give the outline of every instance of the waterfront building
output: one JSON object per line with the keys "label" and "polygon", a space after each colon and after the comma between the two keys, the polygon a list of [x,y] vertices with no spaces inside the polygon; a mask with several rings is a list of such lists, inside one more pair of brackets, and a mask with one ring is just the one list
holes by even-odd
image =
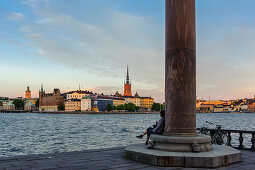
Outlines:
{"label": "waterfront building", "polygon": [[132,103],[133,103],[133,101],[132,96],[124,96],[125,102],[125,104]]}
{"label": "waterfront building", "polygon": [[91,111],[92,110],[91,107],[91,97],[87,96],[86,96],[82,98],[81,101],[81,111]]}
{"label": "waterfront building", "polygon": [[32,102],[27,102],[24,106],[24,110],[29,111],[35,111],[36,109],[35,103],[34,105]]}
{"label": "waterfront building", "polygon": [[231,111],[231,105],[226,104],[222,105],[224,106],[224,111],[226,112]]}
{"label": "waterfront building", "polygon": [[140,107],[144,109],[151,109],[154,102],[154,99],[150,97],[140,97]]}
{"label": "waterfront building", "polygon": [[113,105],[113,98],[109,96],[99,95],[93,95],[95,96],[91,96],[92,110],[93,111],[101,111],[103,112],[107,110],[107,106],[109,103],[112,107]]}
{"label": "waterfront building", "polygon": [[59,109],[59,107],[63,107],[64,105],[64,98],[61,94],[59,89],[55,89],[54,88],[53,93],[45,93],[45,92],[42,86],[41,85],[41,90],[39,92],[39,111],[58,111]]}
{"label": "waterfront building", "polygon": [[124,81],[124,96],[132,96],[131,87],[131,83],[129,79],[129,75],[128,66],[127,68],[127,72],[126,81]]}
{"label": "waterfront building", "polygon": [[26,99],[30,99],[31,97],[31,91],[29,86],[27,86],[27,89],[25,93],[25,97]]}
{"label": "waterfront building", "polygon": [[31,99],[26,99],[24,102],[24,104],[31,102],[32,104],[36,104],[36,101],[39,99],[37,98],[29,98]]}
{"label": "waterfront building", "polygon": [[3,105],[9,101],[9,98],[7,97],[0,97],[0,110],[3,110]]}
{"label": "waterfront building", "polygon": [[125,102],[126,104],[131,103],[135,105],[136,106],[141,107],[141,97],[134,95],[136,96],[124,96]]}
{"label": "waterfront building", "polygon": [[79,99],[70,99],[66,101],[65,102],[65,111],[81,111],[81,100]]}
{"label": "waterfront building", "polygon": [[13,101],[9,101],[5,103],[3,103],[3,110],[15,110],[15,105],[11,102]]}
{"label": "waterfront building", "polygon": [[66,98],[67,100],[72,99],[81,99],[86,96],[90,96],[94,94],[93,93],[88,91],[76,90],[78,91],[71,91],[66,93]]}
{"label": "waterfront building", "polygon": [[216,105],[220,105],[227,104],[227,102],[222,100],[208,100],[201,103],[205,104],[209,104]]}
{"label": "waterfront building", "polygon": [[[206,104],[202,103],[198,109],[198,111],[204,113],[213,112],[214,110],[215,105],[213,104]],[[217,106],[220,107],[222,106]]]}
{"label": "waterfront building", "polygon": [[215,113],[219,113],[224,111],[224,109],[225,108],[221,107],[214,106],[213,109],[214,114]]}
{"label": "waterfront building", "polygon": [[[137,92],[136,93],[133,98],[132,101],[133,99],[133,104],[139,107],[141,107],[141,99]],[[154,101],[153,100],[153,102],[154,102]]]}
{"label": "waterfront building", "polygon": [[248,112],[253,113],[255,113],[255,103],[253,101],[252,103],[248,103],[247,106]]}
{"label": "waterfront building", "polygon": [[124,105],[125,103],[125,99],[121,97],[112,97],[113,101],[113,106],[115,106]]}
{"label": "waterfront building", "polygon": [[240,111],[244,112],[248,111],[248,104],[246,103],[244,103],[239,106],[241,106],[241,110]]}

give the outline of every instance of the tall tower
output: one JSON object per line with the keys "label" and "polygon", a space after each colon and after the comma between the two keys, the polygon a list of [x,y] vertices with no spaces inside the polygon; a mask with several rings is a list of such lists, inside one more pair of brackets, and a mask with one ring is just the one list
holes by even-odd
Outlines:
{"label": "tall tower", "polygon": [[124,96],[132,96],[131,91],[131,83],[129,79],[128,65],[127,67],[127,71],[126,82],[124,82]]}
{"label": "tall tower", "polygon": [[41,89],[39,89],[39,106],[42,106],[42,97],[44,96],[45,92],[43,88],[43,85],[41,83]]}
{"label": "tall tower", "polygon": [[29,86],[27,86],[27,89],[25,93],[25,97],[26,99],[30,99],[31,97],[31,92]]}

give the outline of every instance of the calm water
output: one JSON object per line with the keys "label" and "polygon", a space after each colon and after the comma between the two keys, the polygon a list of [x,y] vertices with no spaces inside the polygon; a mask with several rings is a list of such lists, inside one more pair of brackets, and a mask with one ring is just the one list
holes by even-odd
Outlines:
{"label": "calm water", "polygon": [[[123,114],[117,115],[109,114],[95,115],[59,114],[10,114],[0,113],[0,157],[6,157],[18,155],[23,155],[60,152],[69,151],[74,151],[112,147],[119,146],[123,146],[134,143],[142,143],[145,141],[134,138],[148,127],[154,124],[155,120],[159,119],[159,115],[152,114],[142,115],[127,115]],[[228,129],[255,130],[255,114],[197,114],[197,127],[201,127],[207,121],[214,123],[215,125],[211,125],[208,127],[213,127],[217,124],[221,124],[224,129]],[[233,136],[234,140],[238,138],[238,136]],[[247,141],[245,144],[250,145]]]}

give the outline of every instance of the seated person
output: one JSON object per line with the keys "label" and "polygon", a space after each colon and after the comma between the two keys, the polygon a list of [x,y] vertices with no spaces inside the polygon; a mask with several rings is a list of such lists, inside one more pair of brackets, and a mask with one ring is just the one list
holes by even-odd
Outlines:
{"label": "seated person", "polygon": [[157,121],[156,124],[153,128],[149,127],[144,133],[138,136],[136,136],[137,138],[142,139],[144,135],[145,136],[147,133],[147,138],[145,144],[146,145],[147,145],[151,134],[163,134],[164,129],[165,125],[165,110],[161,110],[160,115],[161,118],[160,119],[157,124]]}

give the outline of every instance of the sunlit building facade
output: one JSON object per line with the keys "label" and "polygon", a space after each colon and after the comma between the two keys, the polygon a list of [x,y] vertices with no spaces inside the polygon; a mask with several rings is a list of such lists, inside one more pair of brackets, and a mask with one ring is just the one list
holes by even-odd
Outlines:
{"label": "sunlit building facade", "polygon": [[81,100],[79,99],[70,99],[66,101],[65,102],[65,111],[70,111],[68,112],[72,111],[70,112],[75,111],[81,111]]}
{"label": "sunlit building facade", "polygon": [[152,108],[153,102],[154,104],[154,99],[150,97],[140,97],[140,107],[145,109],[149,109]]}
{"label": "sunlit building facade", "polygon": [[92,111],[91,104],[91,97],[87,96],[85,98],[84,96],[81,100],[81,111]]}
{"label": "sunlit building facade", "polygon": [[61,94],[59,89],[55,89],[54,88],[53,93],[45,93],[45,92],[42,86],[41,89],[39,92],[39,111],[58,111],[58,108],[64,106],[64,98]]}

